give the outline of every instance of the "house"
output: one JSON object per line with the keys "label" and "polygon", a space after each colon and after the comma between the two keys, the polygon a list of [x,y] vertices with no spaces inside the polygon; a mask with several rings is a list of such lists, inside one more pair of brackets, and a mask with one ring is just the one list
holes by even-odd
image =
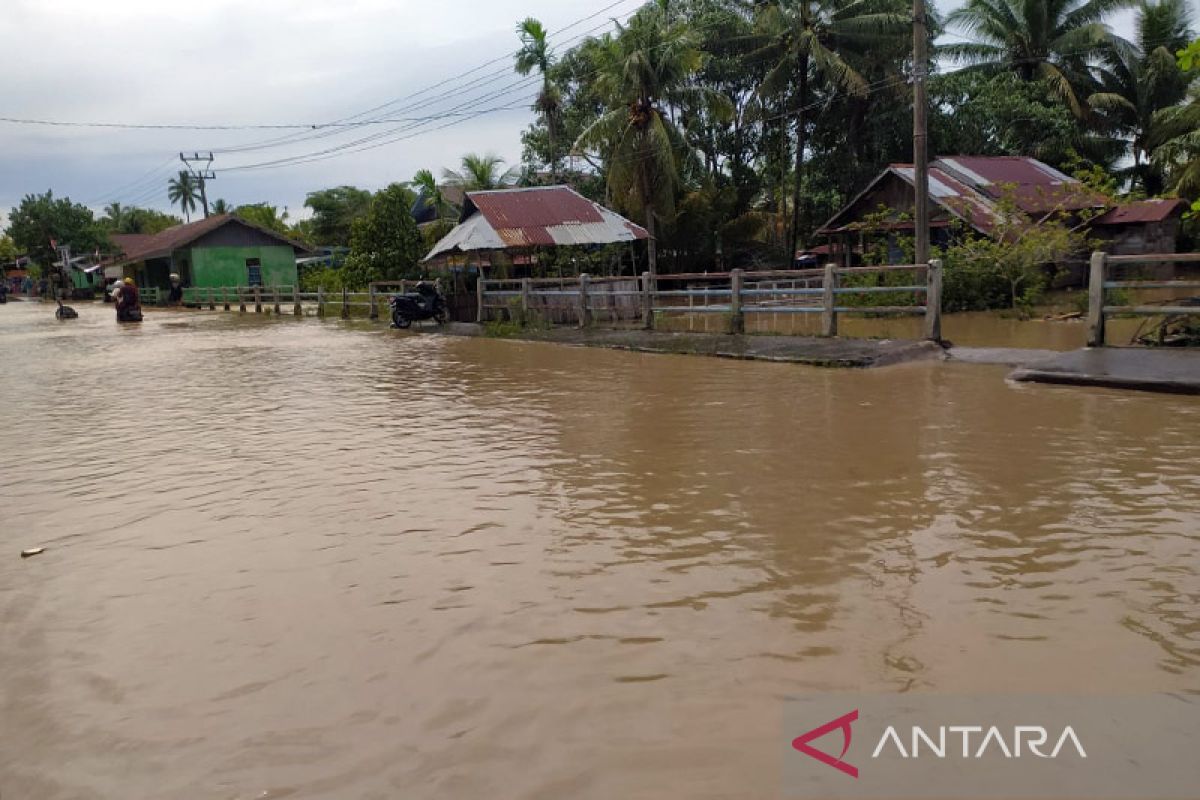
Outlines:
{"label": "house", "polygon": [[[1003,217],[1005,204],[1011,204],[1035,220],[1052,216],[1076,223],[1111,206],[1109,199],[1073,178],[1033,158],[1016,156],[957,156],[934,159],[929,168],[930,241],[935,245],[945,245],[955,234],[955,229],[969,229],[990,237]],[[894,244],[897,234],[913,234],[914,172],[912,164],[891,164],[848,204],[821,227],[817,232],[830,238],[834,260],[849,264],[853,253],[862,249],[864,235],[887,233],[896,262],[901,256]]]}
{"label": "house", "polygon": [[1181,219],[1188,206],[1183,200],[1158,198],[1128,203],[1114,207],[1092,220],[1090,224],[1091,229],[1105,251],[1114,255],[1127,255],[1149,253],[1175,253]]}
{"label": "house", "polygon": [[131,277],[142,287],[168,288],[170,273],[178,273],[185,287],[261,286],[294,286],[297,282],[297,256],[309,253],[305,246],[280,234],[253,224],[231,214],[222,214],[169,228],[156,234],[114,234],[109,237],[120,254],[105,271],[106,277]]}
{"label": "house", "polygon": [[[411,213],[419,228],[439,220],[438,209],[431,204],[423,189],[414,202]],[[438,185],[438,189],[444,201],[456,212],[463,207],[465,196],[465,192],[461,186],[451,185]]]}
{"label": "house", "polygon": [[[434,245],[424,260],[473,255],[480,269],[499,263],[531,263],[538,248],[598,245],[640,241],[650,238],[646,230],[612,211],[584,197],[567,185],[469,192],[465,194],[458,225]],[[502,254],[502,262],[492,261],[497,254]]]}

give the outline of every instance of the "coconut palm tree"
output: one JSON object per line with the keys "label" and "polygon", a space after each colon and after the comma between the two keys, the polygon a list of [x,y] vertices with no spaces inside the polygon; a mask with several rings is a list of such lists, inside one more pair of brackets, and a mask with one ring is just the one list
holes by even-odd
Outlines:
{"label": "coconut palm tree", "polygon": [[190,213],[195,210],[197,200],[199,196],[199,188],[192,175],[186,171],[179,171],[178,176],[168,181],[168,199],[172,205],[178,205],[185,214],[186,219],[190,222]]}
{"label": "coconut palm tree", "polygon": [[505,161],[494,154],[481,155],[470,153],[461,158],[461,171],[443,169],[443,179],[447,184],[458,187],[466,191],[476,191],[506,188],[515,184],[519,175],[519,168],[514,167],[506,171],[500,171]]}
{"label": "coconut palm tree", "polygon": [[1098,71],[1100,90],[1089,97],[1088,103],[1092,108],[1102,110],[1107,121],[1120,133],[1129,137],[1129,150],[1134,162],[1125,172],[1132,185],[1140,185],[1149,196],[1161,193],[1164,187],[1162,172],[1150,160],[1151,141],[1155,136],[1156,123],[1165,119],[1159,112],[1174,107],[1186,97],[1190,77],[1176,65],[1175,52],[1185,48],[1191,38],[1187,9],[1183,0],[1137,0],[1136,38],[1132,42],[1116,36],[1104,53]]}
{"label": "coconut palm tree", "polygon": [[120,231],[126,215],[126,209],[122,206],[120,202],[113,201],[104,207],[104,216],[112,230],[116,231]]}
{"label": "coconut palm tree", "polygon": [[798,243],[807,126],[812,96],[816,88],[828,93],[842,92],[859,98],[868,95],[868,83],[841,50],[869,48],[872,43],[904,36],[907,32],[910,17],[875,0],[783,0],[763,7],[757,21],[759,46],[750,57],[766,59],[774,65],[765,77],[760,92],[768,96],[786,95],[795,89],[795,107],[792,113],[796,132],[795,167],[788,253],[795,253]]}
{"label": "coconut palm tree", "polygon": [[535,101],[534,108],[540,113],[547,128],[551,174],[557,174],[558,156],[555,141],[558,114],[562,100],[561,91],[551,82],[550,71],[554,63],[552,53],[549,47],[547,33],[541,22],[530,16],[516,25],[516,31],[522,45],[515,55],[515,70],[522,75],[528,75],[536,68],[542,76],[542,87]]}
{"label": "coconut palm tree", "polygon": [[1168,190],[1180,196],[1192,199],[1200,198],[1200,85],[1193,85],[1187,103],[1162,110],[1156,113],[1148,143],[1152,150],[1152,164],[1162,172]]}
{"label": "coconut palm tree", "polygon": [[211,205],[211,213],[217,215],[231,213],[232,209],[225,199],[216,199]]}
{"label": "coconut palm tree", "polygon": [[967,64],[986,69],[1010,69],[1026,81],[1043,80],[1079,119],[1085,117],[1089,110],[1085,101],[1091,80],[1088,69],[1089,60],[1105,51],[1112,43],[1112,34],[1103,20],[1108,13],[1131,6],[1136,0],[969,0],[946,18],[947,26],[971,41],[944,45],[939,51]]}
{"label": "coconut palm tree", "polygon": [[687,84],[704,62],[697,33],[683,21],[671,21],[664,0],[641,7],[624,25],[618,23],[616,35],[601,38],[592,49],[598,94],[605,98],[608,109],[579,135],[574,148],[600,150],[606,169],[609,195],[618,205],[642,216],[650,236],[647,251],[649,272],[657,274],[656,228],[658,221],[672,219],[681,167],[689,150],[667,107],[691,100],[719,106],[721,100],[705,90]]}
{"label": "coconut palm tree", "polygon": [[444,219],[454,215],[454,207],[445,197],[431,171],[427,169],[421,169],[416,172],[413,179],[409,184],[412,188],[416,190],[420,199],[425,206],[434,210],[437,219]]}

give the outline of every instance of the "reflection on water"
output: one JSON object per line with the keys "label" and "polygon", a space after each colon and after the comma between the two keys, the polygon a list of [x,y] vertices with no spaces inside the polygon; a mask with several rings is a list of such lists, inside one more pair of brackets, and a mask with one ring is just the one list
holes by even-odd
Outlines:
{"label": "reflection on water", "polygon": [[[6,797],[767,797],[779,791],[781,697],[810,690],[1199,690],[1200,400],[1004,383],[1004,368],[940,363],[850,372],[394,333],[367,324],[158,312],[139,328],[117,328],[108,309],[83,306],[77,322],[56,323],[44,305],[0,307],[0,404],[9,419],[0,458],[0,789]],[[44,555],[21,561],[18,550],[45,544]]]}

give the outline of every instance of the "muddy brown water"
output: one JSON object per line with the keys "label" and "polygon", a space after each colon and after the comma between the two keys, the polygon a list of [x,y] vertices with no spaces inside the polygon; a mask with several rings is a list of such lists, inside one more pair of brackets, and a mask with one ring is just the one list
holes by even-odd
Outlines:
{"label": "muddy brown water", "polygon": [[363,323],[274,320],[225,314],[149,313],[143,326],[118,328],[106,307],[80,305],[80,320],[57,324],[46,305],[0,306],[0,406],[7,420],[0,450],[0,796],[6,798],[560,798],[769,797],[779,795],[783,697],[812,691],[1200,691],[1200,402],[1195,398],[1007,383],[1004,368],[934,362],[858,372],[397,333]]}

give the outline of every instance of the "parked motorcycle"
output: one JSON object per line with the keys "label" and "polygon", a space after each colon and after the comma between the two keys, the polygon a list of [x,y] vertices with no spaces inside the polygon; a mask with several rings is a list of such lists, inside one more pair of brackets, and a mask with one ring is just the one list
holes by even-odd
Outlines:
{"label": "parked motorcycle", "polygon": [[444,296],[433,286],[422,281],[416,285],[415,291],[391,296],[389,300],[393,327],[404,329],[409,328],[414,321],[433,319],[440,325],[449,320]]}

